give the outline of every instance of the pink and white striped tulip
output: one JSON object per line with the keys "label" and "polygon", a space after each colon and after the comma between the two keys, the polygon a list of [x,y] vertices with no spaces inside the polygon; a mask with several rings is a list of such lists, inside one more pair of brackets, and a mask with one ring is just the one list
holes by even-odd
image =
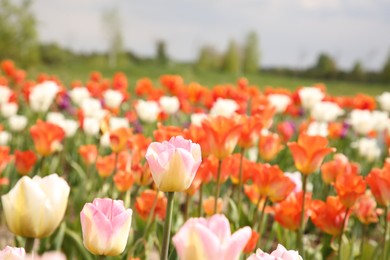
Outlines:
{"label": "pink and white striped tulip", "polygon": [[125,209],[123,201],[119,200],[114,200],[107,198],[97,198],[91,203],[86,203],[83,208],[80,214],[82,228],[83,240],[84,245],[92,254],[99,255],[115,256],[121,254],[124,250],[126,246],[131,225],[132,215],[132,209]]}
{"label": "pink and white striped tulip", "polygon": [[184,224],[173,238],[173,242],[179,257],[179,259],[201,259],[205,260],[226,259],[237,260],[250,238],[252,233],[250,227],[245,227],[238,230],[233,234],[231,234],[230,225],[228,219],[223,215],[217,214],[208,219],[202,218],[191,218]]}
{"label": "pink and white striped tulip", "polygon": [[19,248],[7,246],[2,250],[0,252],[0,259],[3,260],[21,260],[25,259],[26,254],[24,248]]}
{"label": "pink and white striped tulip", "polygon": [[260,249],[257,249],[256,254],[252,254],[247,260],[302,260],[303,258],[299,255],[298,251],[292,250],[287,250],[283,245],[279,244],[276,250],[275,250],[270,254],[264,252]]}
{"label": "pink and white striped tulip", "polygon": [[194,143],[190,140],[187,140],[180,136],[176,137],[172,137],[169,142],[165,141],[161,143],[157,142],[154,142],[150,144],[147,150],[146,157],[155,183],[160,191],[167,192],[183,191],[189,188],[201,163],[201,149],[199,144]]}

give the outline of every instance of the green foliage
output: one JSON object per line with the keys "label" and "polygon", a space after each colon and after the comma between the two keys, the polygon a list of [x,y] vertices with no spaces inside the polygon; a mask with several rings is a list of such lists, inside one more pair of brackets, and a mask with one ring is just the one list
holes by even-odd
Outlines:
{"label": "green foliage", "polygon": [[54,43],[50,43],[46,44],[40,44],[39,48],[41,55],[41,60],[43,63],[51,65],[65,63],[72,59],[74,55],[72,52],[61,47],[58,44]]}
{"label": "green foliage", "polygon": [[315,65],[312,69],[313,74],[316,76],[329,79],[334,78],[337,74],[337,67],[335,62],[331,56],[327,54],[323,53],[322,52],[319,56]]}
{"label": "green foliage", "polygon": [[234,40],[230,40],[228,48],[224,56],[224,58],[222,66],[222,71],[232,73],[238,73],[240,70],[240,58],[238,46]]}
{"label": "green foliage", "polygon": [[24,68],[35,64],[39,62],[40,56],[38,44],[38,36],[36,28],[36,20],[31,10],[32,0],[23,0],[16,4],[15,1],[5,0],[0,0],[0,60],[7,59],[12,59],[21,64]]}
{"label": "green foliage", "polygon": [[365,78],[365,73],[362,66],[361,62],[357,61],[354,65],[350,73],[350,78],[353,80],[359,81],[363,81]]}
{"label": "green foliage", "polygon": [[161,40],[160,40],[156,42],[156,59],[157,63],[161,65],[165,65],[169,62],[169,58],[166,51],[166,45],[165,41]]}
{"label": "green foliage", "polygon": [[384,82],[390,82],[390,53],[387,58],[386,62],[383,67],[381,74],[381,77]]}
{"label": "green foliage", "polygon": [[220,66],[220,62],[221,58],[217,51],[211,46],[205,46],[200,49],[198,60],[197,60],[195,65],[196,69],[201,70],[215,70]]}
{"label": "green foliage", "polygon": [[258,38],[256,32],[250,32],[247,37],[246,43],[244,51],[243,62],[243,68],[244,72],[249,73],[254,73],[258,71],[260,67],[259,63],[260,61],[260,53],[258,47],[259,43],[258,42]]}

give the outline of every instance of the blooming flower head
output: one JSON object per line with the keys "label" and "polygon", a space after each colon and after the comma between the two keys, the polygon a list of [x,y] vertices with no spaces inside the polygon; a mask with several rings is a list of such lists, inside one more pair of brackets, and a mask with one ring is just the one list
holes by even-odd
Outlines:
{"label": "blooming flower head", "polygon": [[29,150],[25,151],[23,151],[15,150],[15,167],[17,172],[22,175],[28,175],[32,170],[37,160],[37,157],[34,152]]}
{"label": "blooming flower head", "polygon": [[302,260],[303,258],[299,255],[298,251],[291,250],[287,250],[283,245],[279,244],[276,250],[275,250],[270,254],[264,252],[260,249],[256,250],[256,254],[252,254],[247,260]]}
{"label": "blooming flower head", "polygon": [[226,259],[237,260],[251,236],[251,229],[247,227],[242,228],[231,234],[230,224],[227,218],[223,215],[214,215],[208,219],[200,218],[191,218],[184,224],[172,239],[177,252],[180,259],[201,259],[205,260],[222,259]]}
{"label": "blooming flower head", "polygon": [[201,150],[199,144],[192,143],[192,141],[187,140],[180,136],[176,137],[172,137],[169,142],[165,141],[161,143],[157,142],[154,142],[150,144],[145,157],[147,160],[155,183],[160,190],[165,192],[170,191],[182,191],[187,190],[195,176],[197,170],[201,163]]}
{"label": "blooming flower head", "polygon": [[152,207],[157,195],[157,200],[155,208],[154,207],[153,217],[157,216],[159,219],[164,220],[166,213],[167,202],[167,198],[165,197],[163,192],[159,192],[152,190],[146,190],[141,193],[139,197],[136,198],[135,207],[135,209],[137,213],[143,220],[147,220],[151,211]]}
{"label": "blooming flower head", "polygon": [[60,127],[54,124],[48,122],[44,122],[39,119],[36,124],[30,128],[30,133],[33,139],[36,151],[42,156],[48,156],[55,152],[61,146],[61,142],[65,135],[64,130]]}

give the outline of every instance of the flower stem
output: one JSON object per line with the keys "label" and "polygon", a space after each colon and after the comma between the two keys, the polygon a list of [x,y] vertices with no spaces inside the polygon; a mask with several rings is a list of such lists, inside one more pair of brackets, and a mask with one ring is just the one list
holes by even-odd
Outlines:
{"label": "flower stem", "polygon": [[190,203],[191,198],[189,194],[186,194],[185,201],[184,216],[184,220],[185,222],[188,218],[188,215]]}
{"label": "flower stem", "polygon": [[365,244],[366,232],[366,225],[364,224],[362,224],[362,229],[361,240],[360,259],[364,260],[363,259],[364,249]]}
{"label": "flower stem", "polygon": [[384,226],[383,243],[383,248],[382,259],[385,260],[387,259],[386,245],[388,229],[388,222],[387,218],[388,214],[388,206],[385,206],[384,211],[384,222],[385,220]]}
{"label": "flower stem", "polygon": [[345,226],[349,213],[350,208],[347,208],[346,211],[344,219],[342,224],[339,240],[338,255],[338,259],[341,260],[341,253],[342,243],[342,239],[344,232]]}
{"label": "flower stem", "polygon": [[264,200],[264,201],[260,215],[259,220],[258,228],[260,236],[259,240],[258,238],[258,243],[257,248],[260,247],[261,241],[261,237],[263,237],[261,232],[262,232],[262,227],[265,214],[265,209],[268,202],[268,196],[266,196]]}
{"label": "flower stem", "polygon": [[201,217],[202,215],[203,194],[203,182],[200,186],[199,191],[199,204],[198,213],[198,217]]}
{"label": "flower stem", "polygon": [[239,216],[240,218],[241,206],[241,197],[242,193],[243,179],[243,160],[245,152],[245,149],[243,148],[241,148],[241,153],[239,169],[239,182],[237,198],[238,210]]}
{"label": "flower stem", "polygon": [[303,175],[302,186],[302,197],[303,195],[302,204],[302,209],[300,223],[300,228],[297,234],[297,247],[300,254],[304,256],[304,245],[303,240],[305,225],[305,200],[307,185],[307,175]]}
{"label": "flower stem", "polygon": [[217,212],[217,202],[219,197],[220,191],[221,182],[220,184],[221,173],[222,163],[222,159],[219,159],[218,166],[217,184],[217,186],[215,194],[214,212],[215,215]]}
{"label": "flower stem", "polygon": [[168,192],[168,202],[165,220],[164,226],[163,239],[161,252],[160,259],[163,260],[167,260],[168,258],[169,244],[170,240],[170,236],[171,224],[172,220],[173,206],[174,192]]}
{"label": "flower stem", "polygon": [[34,238],[26,238],[25,245],[25,249],[26,253],[31,253],[33,249],[35,240]]}

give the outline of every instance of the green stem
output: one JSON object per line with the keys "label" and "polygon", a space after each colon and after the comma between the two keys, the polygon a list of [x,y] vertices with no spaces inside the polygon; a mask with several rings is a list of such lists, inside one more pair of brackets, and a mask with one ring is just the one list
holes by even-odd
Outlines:
{"label": "green stem", "polygon": [[219,159],[218,166],[217,184],[217,186],[215,194],[214,212],[215,215],[217,212],[217,204],[220,192],[221,185],[220,180],[221,176],[222,160],[223,159]]}
{"label": "green stem", "polygon": [[184,220],[185,222],[188,218],[188,215],[190,203],[190,200],[191,198],[189,194],[186,194],[185,202],[184,215]]}
{"label": "green stem", "polygon": [[268,202],[268,196],[266,196],[264,200],[264,201],[260,215],[259,220],[258,231],[259,229],[260,238],[258,240],[257,244],[257,248],[260,247],[262,234],[262,226],[265,214],[265,209]]}
{"label": "green stem", "polygon": [[365,240],[366,236],[366,225],[364,224],[362,224],[362,229],[361,240],[361,244],[360,259],[364,260],[363,259],[364,251]]}
{"label": "green stem", "polygon": [[198,213],[198,217],[201,217],[202,216],[203,198],[203,183],[201,183],[199,190],[199,204]]}
{"label": "green stem", "polygon": [[33,249],[35,240],[34,238],[26,238],[25,245],[25,249],[26,253],[31,253]]}
{"label": "green stem", "polygon": [[383,260],[386,260],[387,254],[386,245],[388,229],[388,222],[387,218],[388,214],[388,206],[385,206],[384,211],[384,222],[385,220],[384,226],[383,243],[383,251],[382,255]]}
{"label": "green stem", "polygon": [[300,254],[304,256],[304,247],[303,238],[305,226],[305,200],[307,185],[307,180],[308,176],[307,175],[303,175],[302,186],[302,197],[303,195],[302,204],[302,209],[300,223],[300,228],[297,235],[297,247],[299,251]]}
{"label": "green stem", "polygon": [[260,194],[258,199],[252,215],[252,227],[255,227],[257,219],[256,216],[257,218],[257,214],[260,203],[263,197],[262,194],[261,196]]}
{"label": "green stem", "polygon": [[164,226],[162,247],[160,258],[162,260],[167,260],[168,258],[169,244],[170,240],[170,236],[171,224],[172,220],[173,206],[174,192],[168,192],[168,202],[165,220]]}
{"label": "green stem", "polygon": [[242,193],[243,179],[243,160],[245,152],[245,149],[243,148],[241,148],[241,153],[239,169],[239,182],[237,198],[238,208],[239,217],[240,217],[241,207],[241,197]]}
{"label": "green stem", "polygon": [[341,260],[341,255],[342,243],[342,239],[344,232],[345,226],[348,216],[350,208],[347,208],[346,210],[345,217],[344,217],[341,229],[339,240],[338,255],[338,259]]}
{"label": "green stem", "polygon": [[104,260],[108,258],[104,255],[99,255],[99,257],[97,257],[101,260]]}

